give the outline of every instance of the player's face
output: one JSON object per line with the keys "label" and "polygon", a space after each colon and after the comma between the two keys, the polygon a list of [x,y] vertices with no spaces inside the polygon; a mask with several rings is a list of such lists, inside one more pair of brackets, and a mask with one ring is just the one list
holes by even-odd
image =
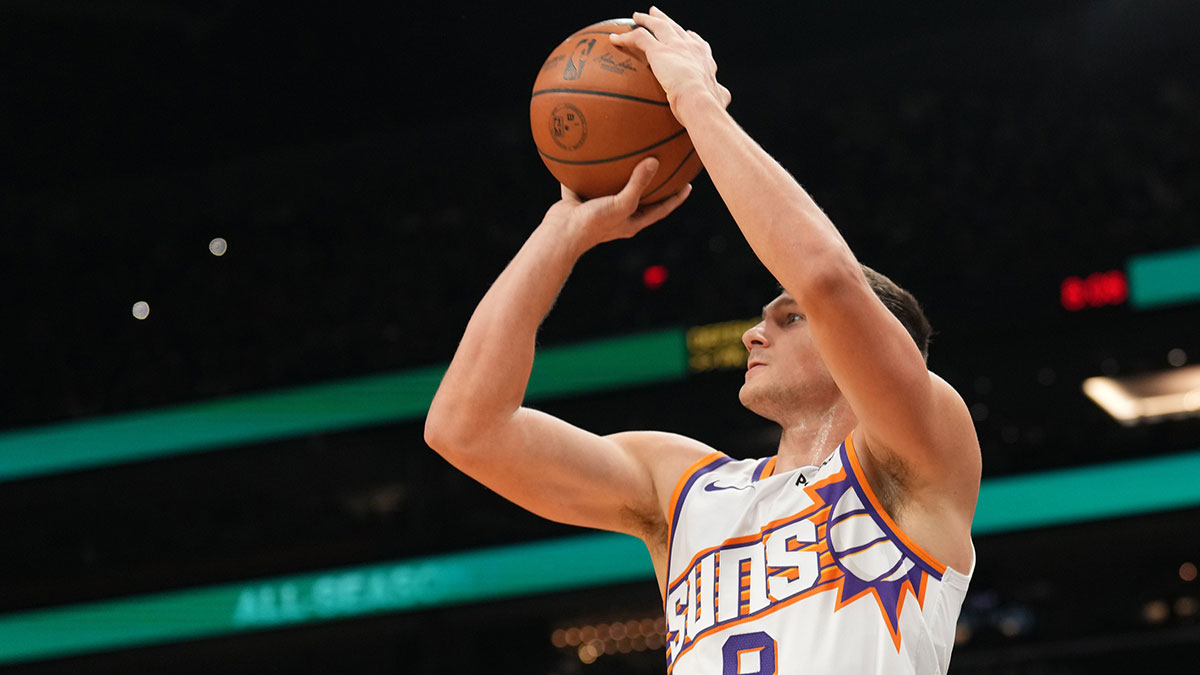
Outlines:
{"label": "player's face", "polygon": [[817,406],[828,406],[839,393],[814,343],[803,310],[786,291],[764,307],[762,321],[743,334],[743,342],[749,353],[745,382],[739,393],[739,399],[751,411],[785,425],[788,418]]}

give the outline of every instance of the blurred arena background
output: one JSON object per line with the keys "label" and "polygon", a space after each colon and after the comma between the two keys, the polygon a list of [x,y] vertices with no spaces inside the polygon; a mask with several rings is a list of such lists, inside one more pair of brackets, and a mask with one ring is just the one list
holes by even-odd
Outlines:
{"label": "blurred arena background", "polygon": [[[456,472],[422,443],[422,412],[475,304],[558,193],[530,141],[527,95],[542,58],[573,29],[645,7],[604,2],[513,5],[30,0],[0,4],[0,269],[5,279],[0,420],[0,671],[34,673],[523,673],[549,675],[663,672],[661,608],[647,557],[630,538],[586,532],[533,518]],[[681,3],[663,8],[712,43],[736,118],[815,195],[864,262],[890,275],[921,298],[937,331],[929,364],[961,392],[978,424],[985,478],[975,530],[979,565],[961,617],[952,674],[1191,672],[1200,649],[1200,369],[1200,4],[1179,0],[950,3],[808,2]],[[704,177],[682,211],[632,241],[605,245],[582,260],[544,328],[531,402],[597,433],[648,427],[689,434],[738,457],[771,455],[776,432],[738,405],[740,323],[755,316],[774,290]]]}

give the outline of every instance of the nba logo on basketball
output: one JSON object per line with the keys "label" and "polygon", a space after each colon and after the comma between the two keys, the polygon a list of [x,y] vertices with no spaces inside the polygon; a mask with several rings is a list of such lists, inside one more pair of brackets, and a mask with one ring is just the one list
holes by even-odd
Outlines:
{"label": "nba logo on basketball", "polygon": [[589,55],[596,42],[596,39],[584,40],[579,42],[570,56],[564,69],[563,76],[563,80],[574,80],[580,77],[585,61],[585,57]]}
{"label": "nba logo on basketball", "polygon": [[556,106],[551,115],[550,123],[552,139],[558,146],[566,150],[576,150],[583,144],[587,136],[587,130],[586,121],[581,111],[573,105],[564,103]]}

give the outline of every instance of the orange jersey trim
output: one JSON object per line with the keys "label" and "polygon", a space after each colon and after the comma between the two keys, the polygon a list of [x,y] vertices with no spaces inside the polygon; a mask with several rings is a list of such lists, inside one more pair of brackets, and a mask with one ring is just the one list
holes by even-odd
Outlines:
{"label": "orange jersey trim", "polygon": [[760,480],[771,476],[774,472],[776,466],[777,456],[772,456],[765,466],[763,471],[760,477]]}
{"label": "orange jersey trim", "polygon": [[670,516],[669,535],[673,535],[676,524],[676,513],[679,501],[682,497],[684,488],[691,477],[711,463],[726,456],[717,450],[695,462],[685,470],[677,481],[668,507]]}
{"label": "orange jersey trim", "polygon": [[[698,474],[708,469],[718,462],[733,460],[720,451],[715,451],[706,455],[692,464],[681,474],[676,483],[669,503],[667,545],[667,564],[666,575],[669,575],[674,545],[674,539],[678,518],[681,514],[681,503],[685,496],[684,493],[692,479]],[[663,589],[664,605],[664,612],[666,599],[672,586],[669,576],[665,576],[666,585]]]}
{"label": "orange jersey trim", "polygon": [[845,443],[849,460],[853,471],[860,478],[859,482],[867,498],[877,513],[892,533],[907,547],[923,561],[937,571],[941,576],[945,574],[947,567],[931,555],[905,534],[884,509],[869,483],[862,467],[855,449],[851,434],[847,436]]}

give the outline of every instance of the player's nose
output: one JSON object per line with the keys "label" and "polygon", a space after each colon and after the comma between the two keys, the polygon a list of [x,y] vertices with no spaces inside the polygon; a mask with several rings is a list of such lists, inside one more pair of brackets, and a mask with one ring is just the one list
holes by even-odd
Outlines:
{"label": "player's nose", "polygon": [[760,321],[759,323],[744,332],[742,337],[742,341],[747,350],[757,347],[767,346],[767,341],[765,333],[765,321]]}

